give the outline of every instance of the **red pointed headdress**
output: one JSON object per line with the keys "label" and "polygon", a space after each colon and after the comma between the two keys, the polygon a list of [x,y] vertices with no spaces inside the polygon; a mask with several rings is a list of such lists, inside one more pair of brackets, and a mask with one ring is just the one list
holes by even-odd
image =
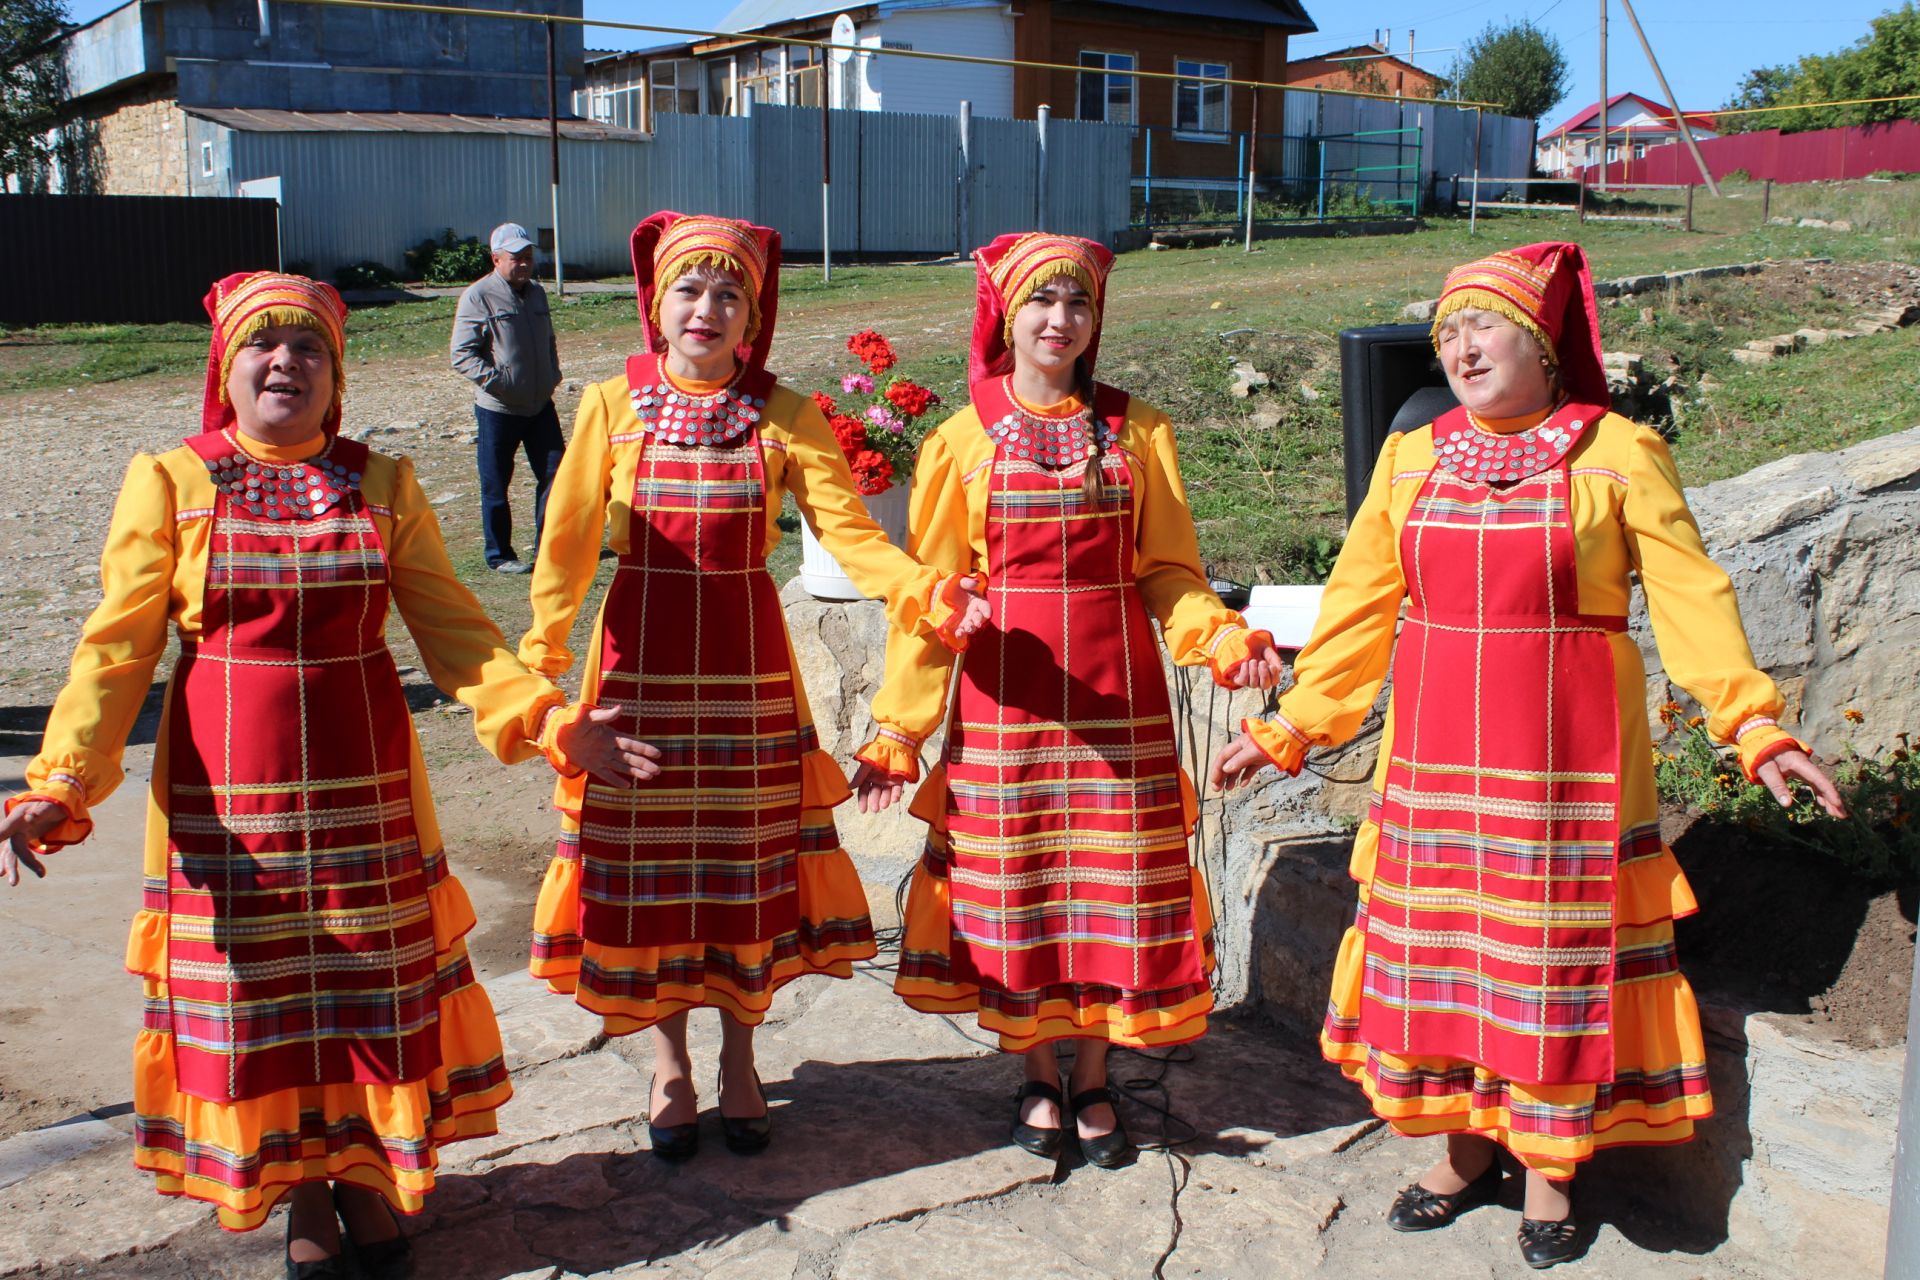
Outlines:
{"label": "red pointed headdress", "polygon": [[1449,272],[1435,312],[1432,332],[1437,347],[1440,323],[1449,316],[1468,307],[1500,313],[1532,334],[1559,367],[1562,387],[1573,402],[1605,408],[1611,404],[1602,363],[1599,318],[1589,263],[1580,245],[1567,242],[1543,242],[1498,252]]}
{"label": "red pointed headdress", "polygon": [[776,324],[781,237],[777,231],[742,221],[662,210],[641,221],[632,234],[632,253],[640,317],[647,350],[657,352],[665,349],[659,321],[660,292],[693,266],[710,265],[739,276],[748,293],[750,315],[746,338],[736,354],[749,369],[765,367]]}
{"label": "red pointed headdress", "polygon": [[234,273],[214,283],[202,302],[213,324],[201,414],[203,430],[216,432],[233,424],[236,419],[226,388],[235,354],[246,341],[262,329],[284,325],[301,325],[321,332],[333,357],[333,399],[322,428],[329,436],[338,432],[346,373],[344,365],[344,337],[345,305],[335,287],[302,276],[275,272]]}
{"label": "red pointed headdress", "polygon": [[978,383],[1011,370],[1011,327],[1013,315],[1041,286],[1064,275],[1075,279],[1091,297],[1094,316],[1094,335],[1083,357],[1090,371],[1097,358],[1106,284],[1115,256],[1105,246],[1091,240],[1039,232],[1005,234],[973,253],[977,266],[976,310],[969,361],[969,384]]}

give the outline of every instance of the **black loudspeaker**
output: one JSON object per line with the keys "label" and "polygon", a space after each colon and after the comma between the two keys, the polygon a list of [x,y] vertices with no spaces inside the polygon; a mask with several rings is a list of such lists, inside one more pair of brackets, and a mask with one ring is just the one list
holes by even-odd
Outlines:
{"label": "black loudspeaker", "polygon": [[1348,520],[1352,520],[1365,496],[1377,456],[1387,437],[1395,432],[1416,429],[1457,405],[1433,350],[1426,324],[1393,324],[1343,330],[1339,335],[1345,478]]}

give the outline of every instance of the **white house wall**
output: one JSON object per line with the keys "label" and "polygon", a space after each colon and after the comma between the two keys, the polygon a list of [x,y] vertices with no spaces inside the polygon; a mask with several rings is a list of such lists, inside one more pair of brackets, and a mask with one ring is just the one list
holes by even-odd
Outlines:
{"label": "white house wall", "polygon": [[[920,114],[955,114],[962,99],[971,100],[975,115],[1011,117],[1015,112],[1012,68],[881,56],[855,56],[854,63],[865,63],[861,109]],[[1014,54],[1014,21],[1004,4],[974,7],[895,11],[881,20],[864,24],[859,33],[862,45],[873,47],[885,44],[907,45],[915,50],[1011,60]]]}

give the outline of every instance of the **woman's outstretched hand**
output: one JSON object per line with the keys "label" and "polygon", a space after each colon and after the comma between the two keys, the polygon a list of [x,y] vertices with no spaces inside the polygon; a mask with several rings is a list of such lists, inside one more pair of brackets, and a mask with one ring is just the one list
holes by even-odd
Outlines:
{"label": "woman's outstretched hand", "polygon": [[869,763],[861,761],[850,784],[857,797],[858,810],[863,813],[876,814],[883,811],[900,800],[904,791],[904,782],[890,781],[886,775]]}
{"label": "woman's outstretched hand", "polygon": [[1279,652],[1264,636],[1257,635],[1250,643],[1248,656],[1236,669],[1231,679],[1234,688],[1269,688],[1278,683],[1285,669],[1285,663]]}
{"label": "woman's outstretched hand", "polygon": [[31,849],[30,841],[38,841],[58,826],[67,814],[63,807],[50,801],[33,800],[20,805],[0,820],[0,877],[10,886],[17,886],[20,880],[19,869],[23,865],[37,877],[44,877],[45,869]]}
{"label": "woman's outstretched hand", "polygon": [[1788,785],[1788,778],[1796,778],[1808,784],[1813,791],[1817,802],[1824,811],[1835,818],[1847,817],[1845,804],[1831,780],[1803,751],[1795,748],[1781,751],[1758,766],[1756,776],[1783,807],[1791,807],[1795,800]]}
{"label": "woman's outstretched hand", "polygon": [[556,737],[556,744],[565,755],[603,783],[618,787],[634,787],[660,776],[661,751],[646,742],[616,733],[612,725],[622,714],[618,707],[592,708],[584,716],[563,726]]}
{"label": "woman's outstretched hand", "polygon": [[968,575],[960,578],[955,586],[963,602],[959,609],[959,618],[953,627],[954,634],[961,638],[970,637],[990,620],[991,609],[988,599],[980,590],[980,579],[976,576]]}
{"label": "woman's outstretched hand", "polygon": [[1239,786],[1271,761],[1244,731],[1221,750],[1212,760],[1209,777],[1211,786],[1218,792],[1229,791]]}

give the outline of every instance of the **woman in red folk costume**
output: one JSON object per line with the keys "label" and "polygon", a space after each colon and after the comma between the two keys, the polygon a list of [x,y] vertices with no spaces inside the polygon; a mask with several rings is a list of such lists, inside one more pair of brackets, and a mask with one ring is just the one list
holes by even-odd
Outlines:
{"label": "woman in red folk costume", "polygon": [[1588,261],[1578,245],[1546,242],[1496,254],[1450,273],[1433,322],[1433,342],[1460,408],[1386,442],[1277,716],[1248,728],[1213,764],[1215,785],[1233,785],[1267,762],[1296,773],[1309,747],[1336,745],[1355,734],[1390,670],[1394,683],[1369,815],[1351,858],[1361,906],[1338,956],[1321,1047],[1400,1134],[1448,1136],[1445,1156],[1396,1199],[1387,1221],[1402,1232],[1434,1229],[1499,1193],[1498,1144],[1527,1170],[1520,1250],[1528,1265],[1546,1267],[1578,1254],[1569,1194],[1576,1166],[1605,1145],[1684,1142],[1711,1109],[1700,1018],[1675,958],[1673,920],[1696,909],[1688,883],[1660,835],[1640,653],[1627,631],[1632,572],[1640,576],[1667,675],[1712,710],[1711,729],[1785,805],[1790,776],[1808,781],[1830,812],[1840,799],[1801,745],[1775,724],[1783,699],[1752,660],[1729,579],[1707,556],[1660,435],[1610,412]]}
{"label": "woman in red folk costume", "polygon": [[[911,811],[930,825],[927,849],[912,881],[896,991],[917,1010],[975,1014],[1006,1051],[1024,1053],[1026,1082],[1016,1095],[1015,1143],[1043,1157],[1058,1155],[1064,1119],[1056,1045],[1077,1041],[1068,1087],[1082,1154],[1104,1168],[1124,1163],[1132,1150],[1105,1083],[1108,1047],[1176,1044],[1202,1035],[1211,1006],[1206,893],[1187,857],[1195,800],[1179,761],[1152,615],[1179,665],[1207,665],[1222,686],[1271,685],[1281,668],[1268,635],[1252,631],[1208,589],[1179,472],[1172,423],[1158,410],[1092,378],[1112,254],[1101,245],[1069,236],[1004,235],[976,253],[979,287],[970,363],[971,405],[944,422],[924,444],[914,473],[910,547],[931,568],[984,575],[995,621],[972,642],[957,679],[944,762],[922,784]],[[885,684],[872,705],[879,736],[859,753],[862,807],[885,808],[918,776],[920,746],[944,718],[953,654],[897,628],[889,637]]]}
{"label": "woman in red folk costume", "polygon": [[164,455],[136,457],[123,484],[102,561],[103,600],[88,622],[21,795],[8,800],[6,864],[85,839],[90,811],[121,782],[120,756],[172,627],[181,640],[152,773],[143,906],[133,925],[128,966],[145,979],[146,1018],[135,1049],[136,1164],[155,1173],[159,1191],[214,1203],[227,1230],[253,1230],[283,1196],[289,1198],[288,1275],[343,1276],[341,1221],[365,1275],[404,1272],[408,1247],[387,1207],[413,1214],[434,1185],[439,1146],[495,1131],[494,1112],[511,1094],[496,1023],[460,940],[475,922],[465,891],[449,873],[402,688],[382,633],[390,602],[398,607],[435,682],[473,707],[480,740],[504,760],[531,756],[537,719],[565,702],[558,689],[523,670],[449,564],[436,519],[408,463],[339,436],[345,308],[333,288],[296,276],[260,273],[222,279],[205,300],[214,324],[201,433]]}
{"label": "woman in red folk costume", "polygon": [[532,973],[602,1017],[612,1035],[651,1029],[656,1059],[649,1115],[653,1151],[677,1159],[696,1151],[698,1104],[686,1042],[686,1012],[710,1005],[724,1014],[719,1086],[723,1134],[730,1149],[750,1153],[767,1145],[771,1126],[753,1060],[753,1035],[779,986],[808,973],[850,976],[852,963],[876,953],[863,889],[835,831],[830,808],[850,796],[844,774],[818,744],[766,557],[778,540],[781,494],[790,492],[817,535],[864,591],[889,598],[896,623],[959,644],[987,609],[958,574],[942,579],[890,545],[860,502],[845,458],[815,402],[777,383],[765,366],[776,323],[779,235],[742,222],[660,212],[635,228],[633,254],[645,348],[619,377],[588,389],[555,484],[532,586],[534,620],[520,651],[530,666],[556,678],[573,664],[567,638],[595,573],[604,536],[620,559],[589,644],[582,703],[553,719],[547,736],[563,830],[536,908]]}

